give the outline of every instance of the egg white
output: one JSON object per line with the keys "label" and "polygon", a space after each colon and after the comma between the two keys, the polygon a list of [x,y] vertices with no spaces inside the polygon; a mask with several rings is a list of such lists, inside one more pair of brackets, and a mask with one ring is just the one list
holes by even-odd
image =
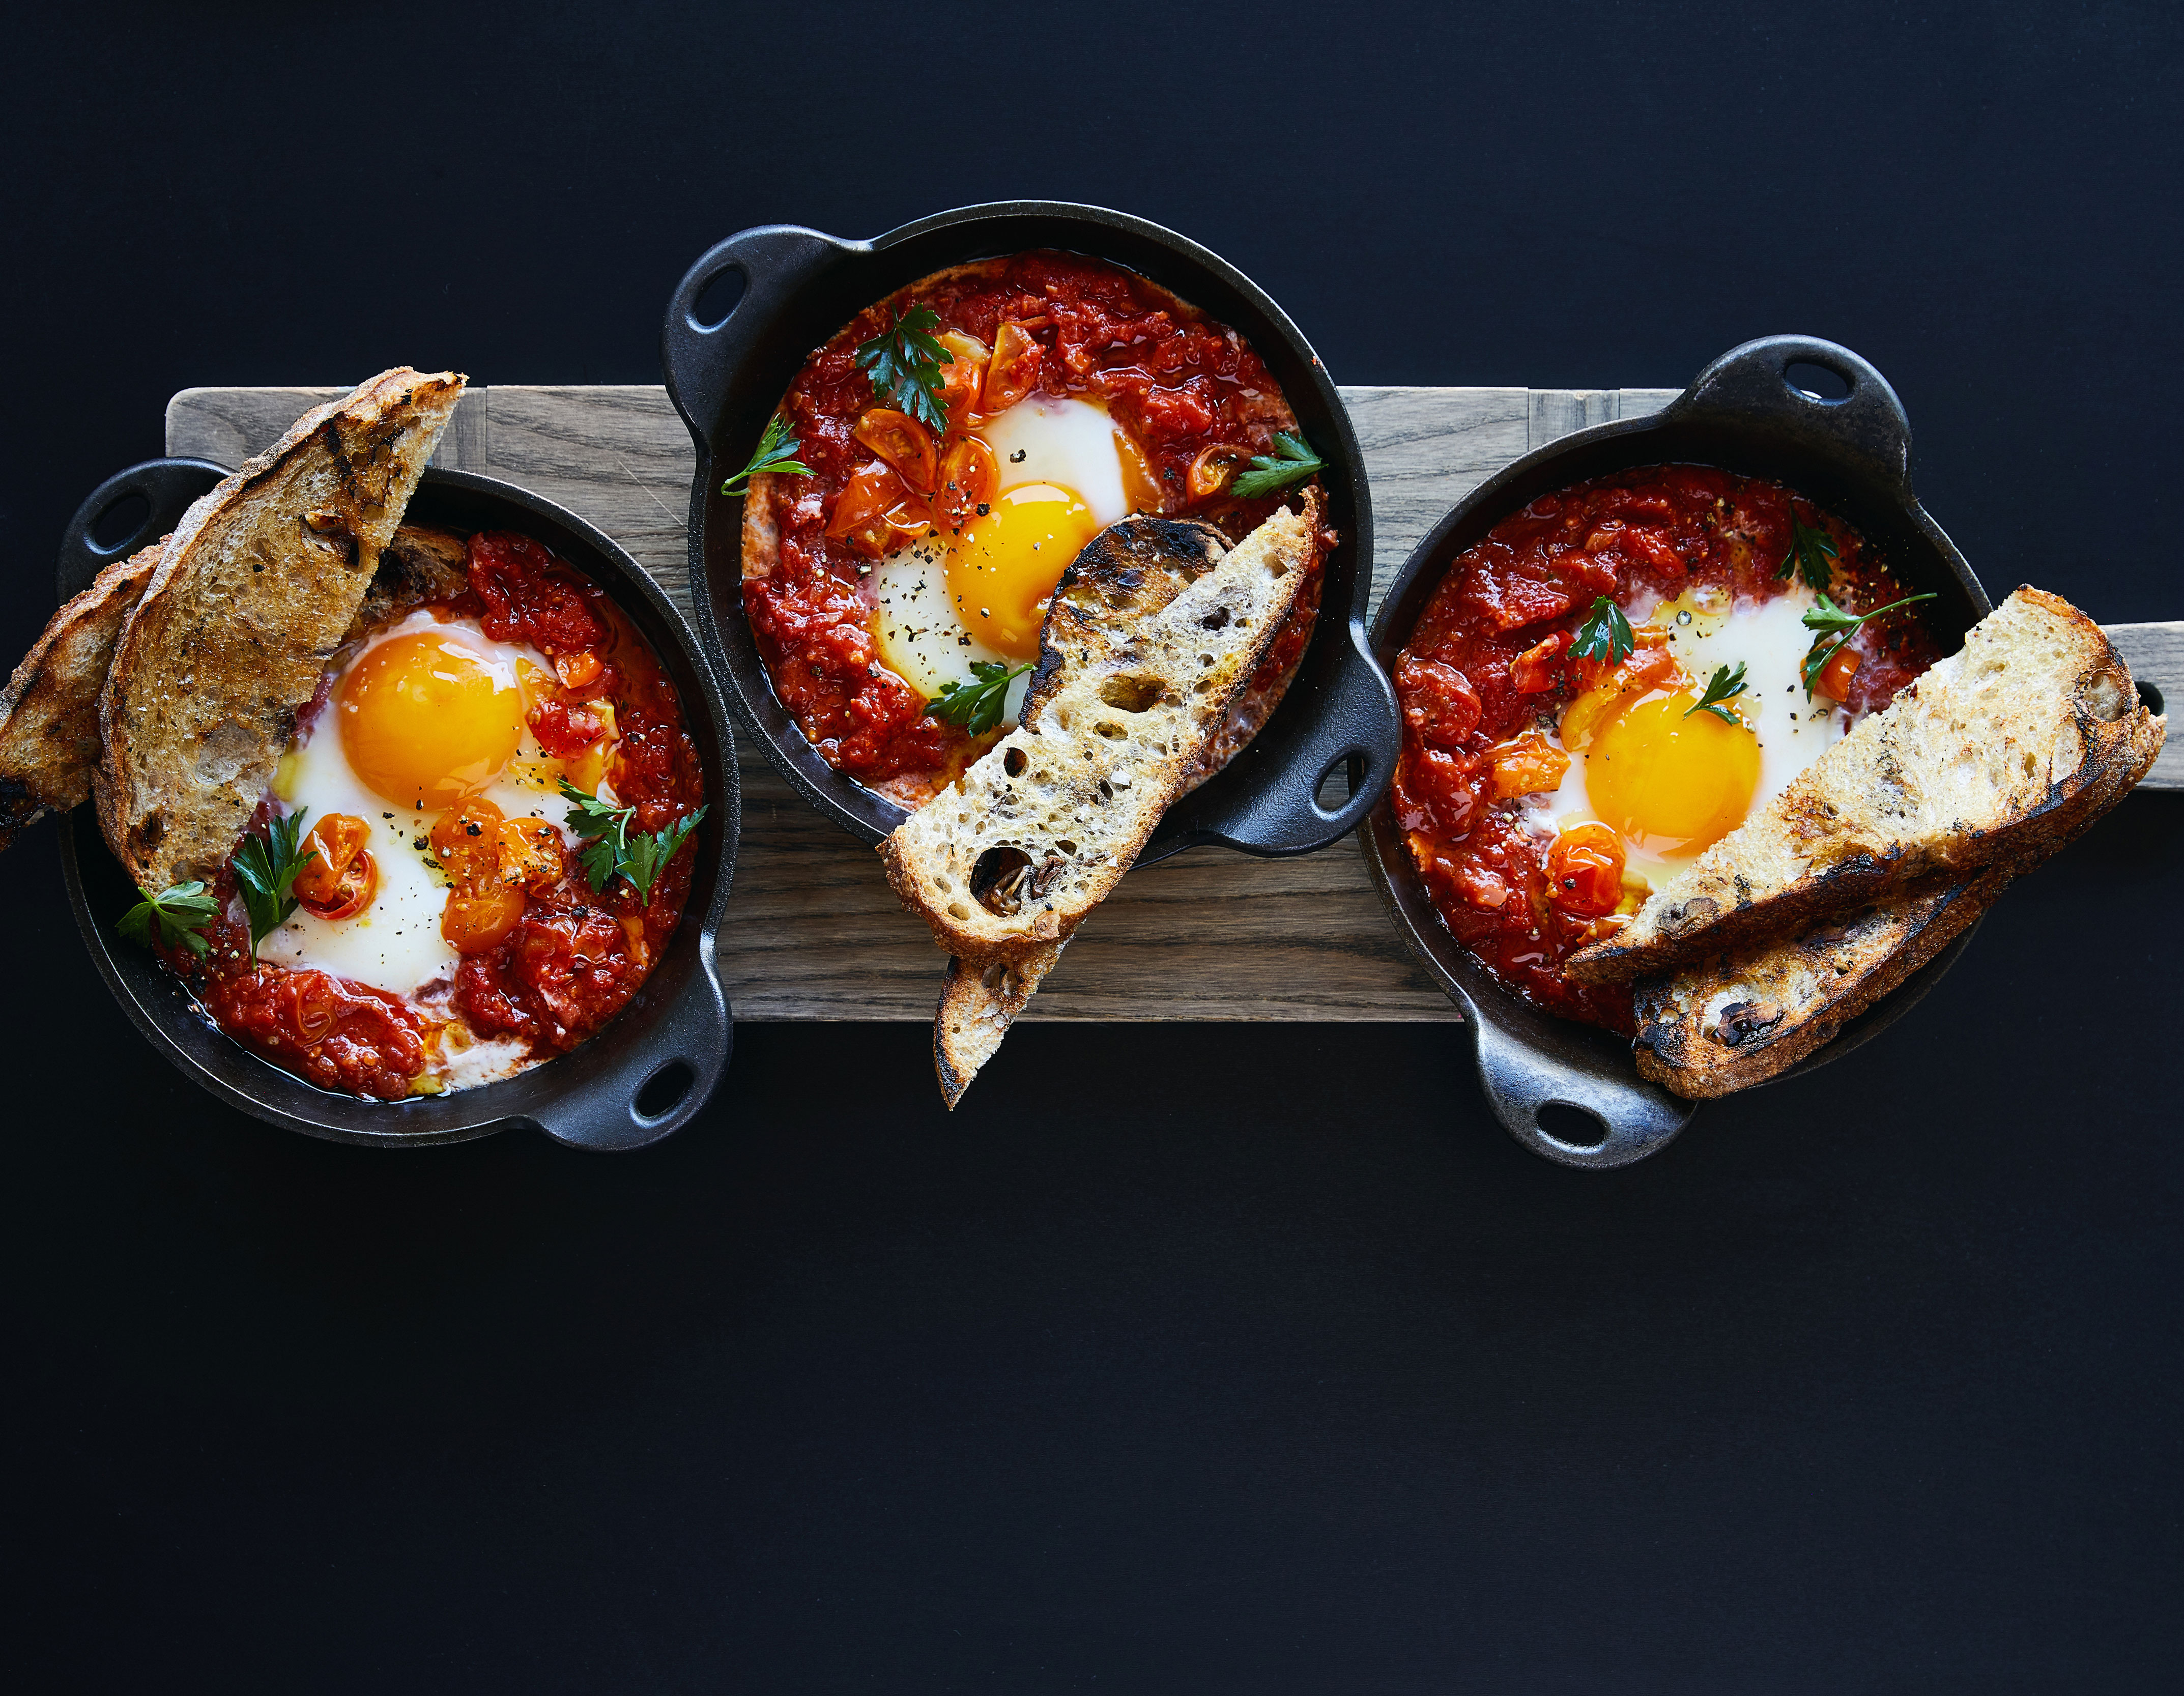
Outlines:
{"label": "egg white", "polygon": [[[358,816],[371,828],[367,846],[376,862],[379,884],[370,905],[354,918],[330,923],[301,908],[263,940],[259,957],[269,963],[319,971],[408,997],[451,978],[460,957],[440,934],[448,881],[429,861],[429,833],[439,813],[398,806],[372,792],[354,775],[343,747],[339,711],[331,701],[284,755],[272,789],[286,813],[308,810],[304,825],[336,812]],[[566,825],[570,804],[556,792],[563,763],[545,753],[526,727],[515,756],[482,793],[509,816],[549,819],[573,843]],[[488,638],[474,618],[441,622],[422,611],[377,633],[345,658],[334,684],[335,696],[354,666],[385,640],[422,628],[468,648],[505,688],[520,687],[520,661],[551,671],[549,662],[532,648]]]}
{"label": "egg white", "polygon": [[[1719,667],[1744,665],[1746,689],[1730,703],[1753,732],[1759,750],[1759,773],[1747,817],[1768,803],[1846,733],[1849,717],[1837,704],[1818,693],[1808,700],[1800,677],[1800,665],[1812,645],[1813,633],[1801,623],[1802,612],[1817,603],[1814,592],[1801,582],[1765,600],[1735,600],[1691,591],[1667,605],[1650,594],[1635,600],[1625,611],[1634,626],[1653,622],[1669,629],[1670,646],[1698,696]],[[1569,767],[1557,791],[1529,797],[1526,819],[1536,834],[1547,838],[1575,823],[1601,821],[1588,796],[1585,756],[1572,750]],[[1680,871],[1696,854],[1664,856],[1644,852],[1625,840],[1626,872],[1655,889]]]}
{"label": "egg white", "polygon": [[[1119,521],[1129,512],[1114,425],[1105,410],[1081,399],[1052,398],[1040,393],[978,424],[977,432],[992,449],[1000,471],[999,492],[1039,483],[1059,486],[1079,495],[1101,528]],[[881,661],[929,700],[950,684],[974,682],[973,662],[1004,662],[1004,656],[967,628],[950,602],[945,579],[944,536],[922,539],[888,555],[873,566],[869,578],[875,611],[872,627]],[[1013,724],[1029,679],[1022,677],[1011,685],[1003,722]]]}

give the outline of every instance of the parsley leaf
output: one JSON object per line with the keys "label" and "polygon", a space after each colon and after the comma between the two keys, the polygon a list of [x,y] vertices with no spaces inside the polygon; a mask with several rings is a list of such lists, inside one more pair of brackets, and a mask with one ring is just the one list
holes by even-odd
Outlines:
{"label": "parsley leaf", "polygon": [[602,894],[616,875],[622,876],[648,904],[655,883],[677,851],[710,810],[704,805],[662,831],[631,833],[636,806],[616,807],[577,789],[564,778],[560,784],[560,794],[571,803],[567,828],[580,836],[590,836],[579,851],[578,860],[593,890]]}
{"label": "parsley leaf", "polygon": [[721,492],[725,497],[747,494],[751,477],[766,472],[800,476],[812,476],[811,469],[796,459],[800,444],[789,432],[789,425],[778,412],[770,419],[746,467],[725,481]]}
{"label": "parsley leaf", "polygon": [[297,873],[316,851],[299,848],[299,835],[307,809],[287,817],[270,820],[265,837],[248,836],[231,860],[249,919],[253,953],[263,938],[287,920],[300,903],[291,890]]}
{"label": "parsley leaf", "polygon": [[1577,630],[1570,652],[1574,658],[1593,661],[1612,666],[1634,651],[1635,637],[1623,611],[1606,595],[1599,595]]}
{"label": "parsley leaf", "polygon": [[977,682],[952,681],[943,685],[939,695],[927,702],[924,713],[958,725],[974,736],[993,729],[1000,722],[1009,684],[1014,678],[1032,670],[1031,662],[1024,662],[1011,669],[1000,661],[972,661],[970,666]]}
{"label": "parsley leaf", "polygon": [[1256,499],[1293,485],[1323,469],[1325,464],[1301,435],[1281,431],[1273,437],[1279,456],[1254,456],[1248,469],[1235,476],[1228,493],[1240,499]]}
{"label": "parsley leaf", "polygon": [[127,911],[115,926],[120,935],[149,947],[153,945],[155,925],[159,942],[170,948],[185,946],[199,957],[208,952],[208,944],[200,932],[219,910],[201,879],[170,885],[156,895],[139,888],[144,900]]}
{"label": "parsley leaf", "polygon": [[1866,622],[1907,605],[1936,598],[1934,592],[1905,597],[1863,615],[1851,613],[1821,592],[1814,606],[1805,611],[1800,622],[1819,633],[1801,665],[1801,676],[1808,700],[1812,695],[1821,671]]}
{"label": "parsley leaf", "polygon": [[894,328],[859,345],[854,363],[869,375],[876,397],[889,399],[897,408],[938,432],[944,431],[948,421],[939,399],[944,385],[939,366],[955,362],[952,355],[932,333],[939,326],[939,316],[930,307],[920,304],[897,316]]}
{"label": "parsley leaf", "polygon": [[680,846],[695,828],[708,809],[702,806],[659,833],[641,833],[630,840],[625,860],[620,870],[648,903],[653,885]]}
{"label": "parsley leaf", "polygon": [[1697,711],[1707,711],[1733,725],[1741,723],[1741,717],[1725,703],[1746,691],[1746,664],[1741,661],[1733,670],[1724,665],[1717,668],[1708,685],[1702,699],[1682,715],[1686,718]]}
{"label": "parsley leaf", "polygon": [[1797,516],[1793,502],[1791,510],[1793,533],[1791,547],[1774,574],[1778,580],[1791,577],[1793,568],[1800,572],[1807,585],[1824,594],[1832,581],[1832,566],[1838,557],[1836,546],[1824,529],[1805,524]]}

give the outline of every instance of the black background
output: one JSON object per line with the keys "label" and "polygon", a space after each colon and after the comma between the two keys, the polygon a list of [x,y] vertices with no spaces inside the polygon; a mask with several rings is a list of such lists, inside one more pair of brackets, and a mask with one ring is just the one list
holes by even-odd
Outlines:
{"label": "black background", "polygon": [[[1565,1173],[1521,1152],[1485,1114],[1460,1032],[1396,1027],[1024,1027],[950,1120],[939,1109],[919,1028],[751,1025],[708,1113],[641,1158],[588,1158],[524,1134],[408,1158],[312,1144],[217,1107],[142,1044],[96,981],[62,903],[50,826],[9,855],[6,1177],[0,1205],[8,1442],[4,1656],[19,1688],[1490,1690],[2145,1688],[2174,1674],[2179,1562],[2178,797],[2142,794],[2008,897],[1928,1003],[1847,1064],[1713,1107],[1659,1158],[1619,1174]],[[2178,616],[2179,24],[2164,7],[1150,6],[316,8],[46,8],[0,54],[0,211],[14,403],[0,411],[0,650],[20,652],[46,615],[60,526],[94,482],[159,447],[164,400],[186,384],[349,382],[398,360],[498,382],[656,382],[659,312],[683,266],[722,234],[776,219],[866,236],[945,205],[1022,194],[1114,204],[1189,232],[1268,287],[1345,382],[1673,386],[1745,338],[1791,329],[1846,341],[1887,372],[1912,413],[1919,492],[1997,592],[2030,577],[2113,622]]]}

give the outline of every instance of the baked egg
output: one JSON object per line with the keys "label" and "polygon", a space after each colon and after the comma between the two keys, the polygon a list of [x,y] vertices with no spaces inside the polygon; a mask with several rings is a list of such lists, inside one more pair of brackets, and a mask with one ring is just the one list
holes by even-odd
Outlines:
{"label": "baked egg", "polygon": [[318,970],[410,998],[450,978],[460,957],[442,934],[449,883],[434,856],[429,833],[441,816],[475,797],[491,801],[509,819],[538,819],[573,843],[564,824],[571,805],[558,791],[563,777],[588,792],[601,788],[610,736],[569,762],[546,754],[526,722],[526,707],[554,674],[549,661],[529,646],[490,639],[475,616],[443,620],[421,610],[370,637],[336,671],[322,710],[305,724],[280,763],[271,792],[287,814],[304,812],[307,834],[336,819],[359,820],[376,884],[353,916],[328,918],[303,906],[260,943],[259,957],[269,963]]}
{"label": "baked egg", "polygon": [[[939,516],[922,536],[887,555],[872,568],[873,640],[881,661],[929,700],[951,684],[972,683],[974,661],[1013,666],[1036,660],[1047,602],[1068,564],[1098,532],[1134,511],[1156,509],[1159,503],[1140,453],[1101,406],[1086,400],[1034,393],[992,416],[972,419],[969,436],[979,468],[960,526]],[[1011,683],[1003,719],[1013,722],[1028,678]]]}
{"label": "baked egg", "polygon": [[[1623,845],[1627,905],[1670,876],[1776,795],[1846,732],[1849,717],[1835,700],[1805,690],[1799,669],[1814,641],[1801,617],[1817,599],[1802,581],[1763,600],[1738,600],[1726,589],[1696,584],[1671,601],[1646,595],[1626,609],[1637,647],[1613,672],[1568,703],[1553,728],[1529,732],[1550,773],[1557,756],[1566,767],[1558,784],[1526,796],[1525,821],[1536,834],[1553,839],[1585,824],[1607,828]],[[1715,678],[1742,688],[1702,706]]]}

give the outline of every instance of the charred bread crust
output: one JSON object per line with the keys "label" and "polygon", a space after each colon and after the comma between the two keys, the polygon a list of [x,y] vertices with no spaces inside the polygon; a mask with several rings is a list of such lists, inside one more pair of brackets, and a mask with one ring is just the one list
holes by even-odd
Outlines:
{"label": "charred bread crust", "polygon": [[265,454],[254,457],[191,507],[164,549],[160,564],[124,628],[99,703],[102,756],[93,789],[107,843],[136,883],[150,889],[213,873],[227,857],[264,795],[301,708],[315,690],[322,667],[350,629],[381,559],[464,385],[461,377],[396,369],[304,416]]}
{"label": "charred bread crust", "polygon": [[1055,591],[1019,726],[887,839],[879,848],[892,886],[950,955],[974,965],[1027,962],[1068,934],[1128,868],[1271,641],[1300,588],[1318,516],[1316,494],[1306,494],[1301,514],[1282,509],[1231,550],[1211,527],[1188,521],[1135,516],[1108,527],[1081,552]]}
{"label": "charred bread crust", "polygon": [[955,1108],[981,1067],[993,1057],[1016,1018],[1020,1015],[1066,948],[1067,942],[1056,943],[1016,966],[994,962],[979,968],[950,958],[935,1017],[933,1052],[936,1075],[948,1109]]}
{"label": "charred bread crust", "polygon": [[121,630],[155,572],[169,537],[101,570],[90,586],[58,609],[0,693],[0,850],[9,845],[14,834],[47,811],[67,811],[88,798],[99,751],[98,702]]}
{"label": "charred bread crust", "polygon": [[1570,957],[1564,968],[1582,982],[1657,976],[1693,959],[1741,950],[1883,901],[1928,878],[1969,876],[1992,866],[2020,875],[2082,833],[2150,769],[2165,736],[2165,722],[2140,706],[2128,667],[2098,626],[2058,596],[2022,587],[1969,634],[1963,651],[1940,662],[1881,712],[1862,722],[1758,815],[1701,855],[1686,871],[1647,900],[1629,928]]}
{"label": "charred bread crust", "polygon": [[1774,1079],[1836,1037],[1844,1024],[1898,986],[1979,918],[2012,879],[2005,870],[1991,870],[1971,879],[1953,879],[1808,930],[1789,940],[1730,956],[1712,957],[1665,976],[1640,980],[1633,996],[1638,1029],[1632,1048],[1640,1074],[1690,1100],[1719,1097]]}

